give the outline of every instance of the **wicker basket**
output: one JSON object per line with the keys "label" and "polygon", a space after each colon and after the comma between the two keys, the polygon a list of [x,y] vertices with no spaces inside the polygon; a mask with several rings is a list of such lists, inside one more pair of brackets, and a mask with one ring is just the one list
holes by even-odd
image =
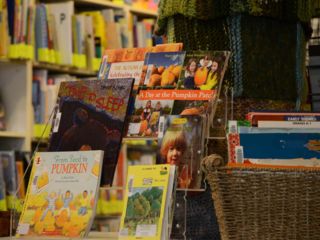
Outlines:
{"label": "wicker basket", "polygon": [[320,178],[320,169],[308,168],[265,168],[243,167],[219,167],[217,162],[222,163],[221,158],[216,155],[212,155],[202,160],[202,166],[212,190],[212,195],[218,220],[221,236],[223,240],[240,239],[246,240],[283,239],[301,239],[316,240],[320,239],[320,190],[319,186]]}

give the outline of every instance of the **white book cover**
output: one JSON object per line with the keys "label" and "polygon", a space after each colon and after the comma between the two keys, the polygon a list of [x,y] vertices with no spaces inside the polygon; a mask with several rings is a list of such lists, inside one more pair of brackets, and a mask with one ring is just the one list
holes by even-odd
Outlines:
{"label": "white book cover", "polygon": [[69,2],[53,3],[47,4],[49,13],[54,15],[56,26],[58,30],[57,32],[57,36],[58,44],[61,55],[61,64],[70,65],[72,64],[72,16],[74,13],[74,2],[72,1],[67,1]]}
{"label": "white book cover", "polygon": [[261,128],[301,128],[305,129],[308,128],[308,129],[312,128],[312,129],[316,128],[320,128],[320,121],[258,121],[258,127]]}
{"label": "white book cover", "polygon": [[89,233],[95,214],[95,209],[98,196],[98,191],[100,184],[101,169],[103,158],[103,151],[95,151],[52,152],[38,152],[34,158],[27,192],[17,231],[17,236],[32,236],[73,237],[85,237]]}

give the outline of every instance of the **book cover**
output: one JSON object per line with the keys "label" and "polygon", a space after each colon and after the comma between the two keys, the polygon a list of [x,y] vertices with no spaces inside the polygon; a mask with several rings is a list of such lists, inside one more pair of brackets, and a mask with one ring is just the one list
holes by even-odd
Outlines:
{"label": "book cover", "polygon": [[141,85],[140,81],[142,76],[145,57],[147,52],[160,52],[165,50],[170,51],[179,51],[183,45],[179,44],[164,44],[159,46],[140,48],[131,48],[109,49],[105,50],[104,55],[105,56],[102,61],[101,67],[98,75],[99,79],[114,78],[134,78],[135,80],[134,85],[136,86]]}
{"label": "book cover", "polygon": [[15,159],[15,152],[13,151],[0,151],[0,161],[2,161],[2,165],[5,184],[7,205],[8,209],[13,209],[14,207],[14,203],[16,196],[17,188],[18,190],[17,173]]}
{"label": "book cover", "polygon": [[49,143],[49,151],[76,151],[84,149],[91,150],[105,150],[101,182],[102,185],[111,185],[116,166],[122,138],[122,134],[128,107],[128,103],[131,92],[133,81],[132,79],[109,79],[107,80],[87,80],[64,82],[61,83],[58,95],[58,102],[53,120],[50,140]]}
{"label": "book cover", "polygon": [[227,66],[230,53],[226,51],[187,51],[186,54],[183,65],[183,69],[179,78],[178,86],[182,89],[190,89],[213,90],[218,91],[224,76],[225,71]]}
{"label": "book cover", "polygon": [[26,198],[20,218],[16,234],[19,236],[26,236],[85,237],[89,232],[95,213],[95,209],[99,186],[103,156],[103,151],[78,151],[74,152],[37,152],[34,158]]}
{"label": "book cover", "polygon": [[[320,134],[317,132],[269,132],[270,133],[262,132],[260,133],[244,133],[228,134],[229,162],[234,163],[241,162],[252,159],[278,159],[276,160],[284,159],[320,159]],[[243,154],[243,161],[238,161],[238,159],[242,157],[238,155]],[[239,147],[242,147],[242,151]]]}
{"label": "book cover", "polygon": [[3,165],[1,160],[0,163],[0,211],[5,211],[7,210],[6,193],[5,183],[4,176]]}
{"label": "book cover", "polygon": [[128,132],[127,136],[142,137],[158,137],[159,120],[161,116],[167,115],[171,113],[172,108],[174,100],[152,100],[152,98],[140,100],[139,95],[136,97],[134,111],[130,118]]}
{"label": "book cover", "polygon": [[171,115],[160,118],[158,142],[158,154],[157,163],[162,164],[166,163],[177,166],[178,170],[177,184],[177,188],[184,189],[196,190],[201,188],[202,176],[200,169],[200,163],[203,153],[202,154],[204,140],[203,136],[204,126],[204,120],[201,116],[195,115],[188,115],[184,116],[176,115]]}
{"label": "book cover", "polygon": [[149,88],[168,88],[175,89],[177,86],[177,82],[181,72],[183,63],[185,56],[185,51],[181,51],[177,52],[151,52],[147,53],[145,58],[141,76],[140,85],[143,85]]}
{"label": "book cover", "polygon": [[320,121],[320,113],[314,112],[273,112],[263,111],[261,112],[250,112],[246,114],[246,119],[250,122],[252,126],[256,126],[258,125],[258,121]]}
{"label": "book cover", "polygon": [[162,164],[160,165],[151,165],[129,166],[128,169],[128,175],[126,187],[126,194],[123,213],[121,219],[119,237],[121,239],[164,239],[162,235],[164,216],[167,208],[166,204],[170,175],[170,164]]}

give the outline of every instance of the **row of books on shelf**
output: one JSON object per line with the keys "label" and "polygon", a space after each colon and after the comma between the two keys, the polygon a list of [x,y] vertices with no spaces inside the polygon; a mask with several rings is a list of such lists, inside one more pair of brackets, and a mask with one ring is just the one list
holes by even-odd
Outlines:
{"label": "row of books on shelf", "polygon": [[[136,17],[129,19],[125,14],[124,9],[106,9],[94,11],[88,11],[76,14],[74,8],[74,1],[40,4],[32,5],[30,0],[22,0],[20,1],[2,1],[0,8],[0,13],[2,16],[0,22],[0,32],[2,40],[0,44],[0,56],[4,57],[15,58],[34,59],[39,62],[45,62],[49,63],[73,66],[84,69],[98,70],[104,49],[111,48],[119,48],[131,46],[138,46],[143,47],[152,46],[153,42],[152,34],[154,26],[155,19],[145,19],[141,20]],[[133,23],[133,29],[129,29],[129,23],[131,19]]]}
{"label": "row of books on shelf", "polygon": [[319,131],[320,127],[319,123],[320,117],[320,113],[312,112],[272,112],[264,111],[262,112],[249,112],[247,115],[247,121],[242,122],[232,121],[229,122],[229,132],[227,136],[228,142],[229,163],[234,164],[244,164],[272,166],[301,167],[316,167],[320,165],[320,136]]}

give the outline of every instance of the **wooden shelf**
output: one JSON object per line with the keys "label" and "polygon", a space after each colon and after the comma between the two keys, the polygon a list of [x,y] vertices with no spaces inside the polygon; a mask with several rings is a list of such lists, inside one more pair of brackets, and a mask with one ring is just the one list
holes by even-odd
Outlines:
{"label": "wooden shelf", "polygon": [[129,7],[129,11],[133,13],[134,14],[143,16],[154,17],[154,18],[158,16],[157,12],[145,9],[138,8],[134,7]]}
{"label": "wooden shelf", "polygon": [[106,0],[76,0],[74,1],[76,5],[94,5],[108,7],[112,8],[121,9],[123,8],[123,5],[113,3],[113,2]]}
{"label": "wooden shelf", "polygon": [[47,69],[54,72],[64,73],[76,75],[81,76],[96,76],[97,74],[97,72],[85,69],[80,69],[68,66],[59,65],[47,63],[33,62],[33,67],[36,68],[43,69]]}
{"label": "wooden shelf", "polygon": [[0,131],[0,137],[16,138],[25,138],[26,136],[26,134],[21,132],[11,131]]}

